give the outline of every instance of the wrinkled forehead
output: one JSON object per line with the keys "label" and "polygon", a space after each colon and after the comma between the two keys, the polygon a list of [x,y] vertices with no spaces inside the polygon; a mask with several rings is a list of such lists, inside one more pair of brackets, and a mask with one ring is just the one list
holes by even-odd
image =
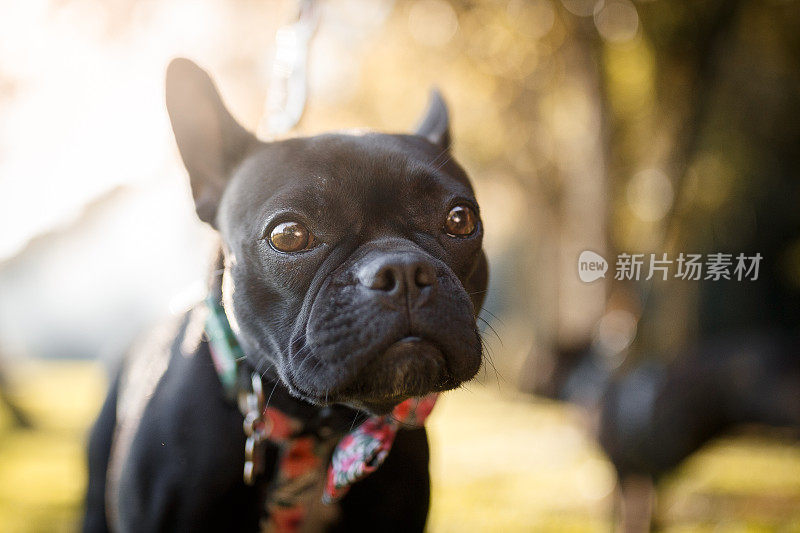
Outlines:
{"label": "wrinkled forehead", "polygon": [[[449,153],[442,152],[423,140],[412,136],[373,134],[364,136],[328,135],[303,139],[295,139],[268,144],[245,161],[226,190],[221,209],[221,228],[231,224],[236,227],[265,224],[268,217],[277,211],[293,211],[315,220],[327,220],[334,218],[344,221],[349,217],[355,220],[371,213],[393,213],[397,216],[416,216],[415,210],[425,209],[425,199],[433,200],[448,196],[472,197],[472,189],[462,169],[452,161]],[[415,203],[414,198],[424,199]]]}

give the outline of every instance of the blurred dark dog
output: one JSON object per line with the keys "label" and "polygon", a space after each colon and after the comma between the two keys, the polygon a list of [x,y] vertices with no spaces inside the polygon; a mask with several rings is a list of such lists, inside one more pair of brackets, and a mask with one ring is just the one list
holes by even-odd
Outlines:
{"label": "blurred dark dog", "polygon": [[[478,207],[466,173],[451,157],[447,108],[436,92],[415,135],[332,134],[261,143],[229,115],[208,75],[188,59],[173,61],[167,72],[167,106],[180,152],[188,171],[198,216],[217,230],[221,241],[220,260],[210,287],[211,314],[215,305],[231,350],[242,355],[230,383],[222,385],[231,369],[216,359],[206,309],[201,306],[132,350],[93,430],[89,452],[90,473],[85,530],[158,531],[254,531],[260,527],[275,530],[422,531],[429,501],[428,446],[424,428],[399,430],[384,464],[372,475],[354,484],[338,505],[319,506],[320,485],[285,481],[288,497],[304,500],[303,508],[274,496],[276,478],[292,478],[294,467],[330,461],[331,448],[364,420],[379,424],[372,434],[383,432],[405,401],[456,387],[476,374],[483,358],[476,321],[488,280]],[[256,450],[243,431],[243,418],[256,409],[250,402],[260,400],[278,409],[271,420],[261,420],[263,405],[257,405],[256,419],[244,420],[246,429],[276,434],[295,424],[290,452],[268,438]],[[314,450],[301,465],[295,455],[310,434]],[[257,471],[251,486],[243,481],[243,468]],[[244,401],[238,410],[231,391]]]}
{"label": "blurred dark dog", "polygon": [[652,357],[613,378],[602,399],[599,440],[614,465],[619,477],[626,531],[644,531],[650,528],[655,483],[689,456],[711,440],[735,428],[746,426],[762,426],[787,429],[795,438],[800,435],[800,337],[795,333],[773,328],[746,331],[712,337],[690,346],[672,358],[671,364],[657,362],[660,358]]}
{"label": "blurred dark dog", "polygon": [[651,530],[655,499],[655,484],[685,459],[713,439],[742,427],[772,428],[796,438],[800,436],[800,335],[782,328],[761,327],[711,336],[672,354],[646,354],[638,362],[626,365],[613,372],[607,367],[607,357],[592,345],[571,348],[560,353],[546,386],[540,388],[540,393],[581,404],[598,414],[597,426],[599,441],[618,473],[621,530],[635,532]]}

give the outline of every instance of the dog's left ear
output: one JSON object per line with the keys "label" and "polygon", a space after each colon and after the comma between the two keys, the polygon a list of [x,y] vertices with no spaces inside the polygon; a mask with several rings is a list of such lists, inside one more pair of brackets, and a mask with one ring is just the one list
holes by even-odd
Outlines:
{"label": "dog's left ear", "polygon": [[451,144],[449,114],[447,106],[439,90],[434,88],[430,94],[428,106],[424,115],[415,132],[418,135],[424,137],[429,141],[443,150],[448,150]]}
{"label": "dog's left ear", "polygon": [[183,58],[173,59],[168,67],[166,77],[166,105],[181,156],[189,174],[196,210],[200,219],[214,227],[218,205],[233,170],[258,143],[257,139],[240,125],[227,110],[213,82],[207,73],[192,61]]}

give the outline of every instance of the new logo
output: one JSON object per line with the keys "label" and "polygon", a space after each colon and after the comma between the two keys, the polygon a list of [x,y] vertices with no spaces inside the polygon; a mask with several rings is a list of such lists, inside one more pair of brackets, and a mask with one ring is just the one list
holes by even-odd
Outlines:
{"label": "new logo", "polygon": [[581,253],[578,259],[578,274],[582,282],[588,283],[604,277],[608,267],[607,261],[600,255],[592,251],[586,250]]}

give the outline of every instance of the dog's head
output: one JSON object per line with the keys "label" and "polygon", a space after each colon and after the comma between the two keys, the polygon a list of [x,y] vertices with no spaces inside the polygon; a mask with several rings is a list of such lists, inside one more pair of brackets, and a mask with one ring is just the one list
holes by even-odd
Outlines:
{"label": "dog's head", "polygon": [[476,375],[481,363],[481,343],[475,323],[487,284],[487,264],[482,248],[483,230],[476,201],[466,173],[450,156],[448,112],[437,92],[416,134],[331,134],[263,143],[240,126],[227,111],[209,75],[192,62],[180,58],[172,62],[167,72],[167,105],[179,150],[188,171],[198,216],[220,232],[225,260],[223,290],[226,312],[247,354],[259,368],[270,367],[294,395],[316,404],[341,403],[381,414],[406,398],[453,388]]}

